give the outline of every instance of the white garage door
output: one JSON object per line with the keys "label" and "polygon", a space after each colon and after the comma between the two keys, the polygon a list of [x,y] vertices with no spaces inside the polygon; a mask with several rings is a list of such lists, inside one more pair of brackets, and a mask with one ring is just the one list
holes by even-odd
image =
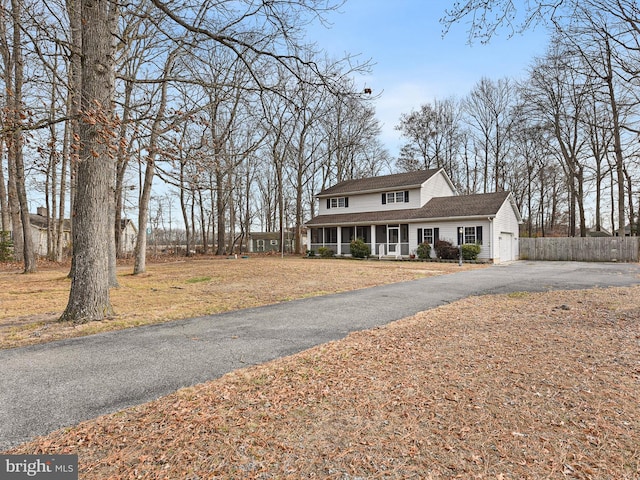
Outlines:
{"label": "white garage door", "polygon": [[501,232],[500,235],[500,262],[505,262],[514,260],[513,251],[513,233]]}

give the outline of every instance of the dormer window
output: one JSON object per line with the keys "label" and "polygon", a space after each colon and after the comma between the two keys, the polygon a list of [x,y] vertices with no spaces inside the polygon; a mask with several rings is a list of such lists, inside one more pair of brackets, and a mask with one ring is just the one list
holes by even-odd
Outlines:
{"label": "dormer window", "polygon": [[349,201],[348,197],[336,197],[332,198],[328,198],[327,201],[327,209],[338,208],[348,208],[349,204],[348,199]]}
{"label": "dormer window", "polygon": [[382,204],[403,203],[409,203],[409,191],[396,191],[394,192],[387,192],[382,194]]}

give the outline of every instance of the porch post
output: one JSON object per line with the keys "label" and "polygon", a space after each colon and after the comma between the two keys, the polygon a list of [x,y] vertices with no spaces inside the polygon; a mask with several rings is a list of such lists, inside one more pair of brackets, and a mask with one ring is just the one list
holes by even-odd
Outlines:
{"label": "porch post", "polygon": [[376,226],[371,224],[370,228],[371,232],[371,236],[372,246],[371,244],[372,255],[377,255],[376,248],[376,242],[377,244],[376,235]]}
{"label": "porch post", "polygon": [[337,249],[336,255],[341,255],[342,234],[341,230],[341,226],[338,226],[337,229],[337,246],[336,251]]}

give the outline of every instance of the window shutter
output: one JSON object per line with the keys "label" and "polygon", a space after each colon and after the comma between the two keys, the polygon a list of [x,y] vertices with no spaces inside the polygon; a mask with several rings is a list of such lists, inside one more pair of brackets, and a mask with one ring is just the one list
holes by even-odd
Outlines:
{"label": "window shutter", "polygon": [[409,191],[405,191],[404,194],[404,202],[407,203],[409,202]]}
{"label": "window shutter", "polygon": [[417,231],[417,241],[418,245],[422,244],[423,242],[423,230],[422,228],[418,228]]}
{"label": "window shutter", "polygon": [[476,229],[476,240],[477,244],[481,245],[483,244],[482,227],[483,226],[477,226]]}
{"label": "window shutter", "polygon": [[433,231],[433,240],[434,244],[439,241],[439,228],[434,228]]}
{"label": "window shutter", "polygon": [[382,203],[383,205],[386,204],[386,194],[384,193],[382,193]]}
{"label": "window shutter", "polygon": [[326,203],[326,208],[328,209],[332,208],[330,206],[330,200],[328,197]]}
{"label": "window shutter", "polygon": [[345,208],[348,208],[349,206],[349,198],[347,197],[345,197]]}

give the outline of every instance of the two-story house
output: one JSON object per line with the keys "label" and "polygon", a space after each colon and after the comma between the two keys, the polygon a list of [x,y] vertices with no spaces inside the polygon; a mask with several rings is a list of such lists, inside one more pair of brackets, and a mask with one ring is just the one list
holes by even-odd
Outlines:
{"label": "two-story house", "polygon": [[322,191],[316,196],[319,201],[319,214],[305,224],[310,230],[307,244],[309,250],[317,251],[320,246],[330,248],[338,255],[350,255],[350,240],[361,237],[371,248],[372,254],[378,256],[407,257],[415,251],[420,243],[426,242],[432,245],[440,239],[450,241],[454,246],[466,243],[480,244],[481,250],[478,258],[497,263],[518,259],[518,234],[521,217],[511,193],[507,192],[467,195],[459,195],[443,169],[432,169],[375,177],[344,181]]}

